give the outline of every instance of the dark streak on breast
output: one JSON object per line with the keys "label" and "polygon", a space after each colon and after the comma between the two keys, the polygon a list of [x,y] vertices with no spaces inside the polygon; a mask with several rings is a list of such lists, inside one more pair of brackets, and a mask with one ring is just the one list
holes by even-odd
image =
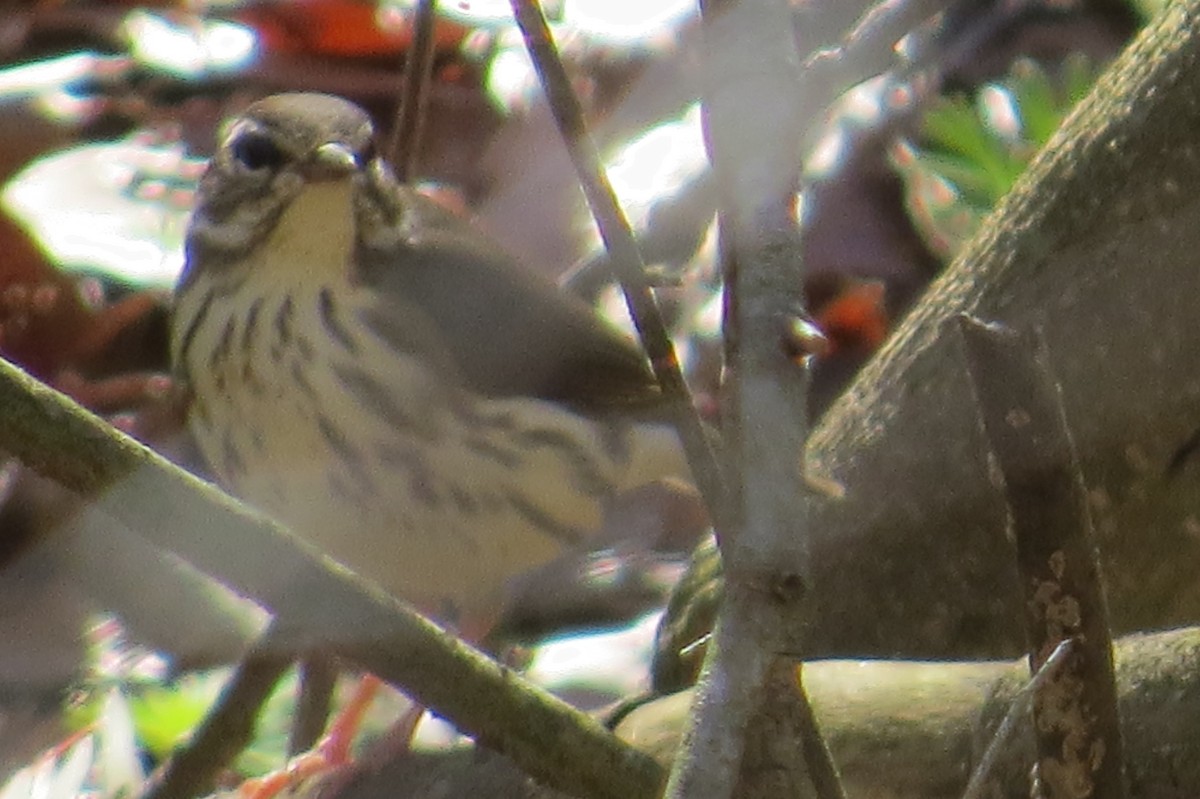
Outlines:
{"label": "dark streak on breast", "polygon": [[242,364],[241,375],[243,384],[254,397],[262,397],[265,392],[265,387],[254,368],[250,358],[246,357]]}
{"label": "dark streak on breast", "polygon": [[291,375],[295,386],[307,396],[311,398],[315,398],[315,392],[301,364],[295,362],[291,369]]}
{"label": "dark streak on breast", "polygon": [[379,418],[392,430],[402,430],[432,441],[438,438],[436,430],[424,429],[417,425],[413,417],[403,409],[392,392],[362,369],[350,367],[340,363],[332,363],[331,367],[337,380],[363,404],[364,408]]}
{"label": "dark streak on breast", "polygon": [[377,445],[377,452],[384,466],[399,468],[409,473],[409,489],[411,497],[431,509],[440,508],[441,501],[433,486],[433,477],[425,460],[416,448],[385,441]]}
{"label": "dark streak on breast", "polygon": [[274,323],[274,327],[278,344],[283,345],[290,343],[292,336],[292,323],[294,312],[294,302],[289,294],[280,305],[275,317]]}
{"label": "dark streak on breast", "polygon": [[593,496],[600,497],[611,495],[615,488],[611,481],[605,478],[596,467],[593,459],[589,457],[586,446],[576,441],[564,433],[545,429],[533,429],[514,434],[511,439],[519,449],[530,452],[540,449],[556,450],[564,461],[573,471],[577,488]]}
{"label": "dark streak on breast", "polygon": [[352,353],[358,353],[358,345],[349,332],[338,318],[332,290],[328,287],[323,287],[319,293],[319,312],[322,323],[327,332],[347,350]]}
{"label": "dark streak on breast", "polygon": [[373,483],[364,466],[362,455],[346,439],[332,422],[323,414],[319,413],[316,418],[318,429],[322,436],[337,455],[339,462],[345,465],[359,484],[368,491],[373,491]]}
{"label": "dark streak on breast", "polygon": [[510,506],[532,526],[547,536],[570,546],[574,546],[582,542],[584,536],[580,531],[558,522],[543,512],[523,496],[516,493],[509,493],[506,498]]}
{"label": "dark streak on breast", "polygon": [[223,367],[231,349],[235,331],[235,327],[233,319],[227,319],[217,344],[210,355],[208,363],[209,369],[214,372],[218,372]]}
{"label": "dark streak on breast", "polygon": [[248,352],[252,346],[254,336],[257,330],[257,326],[264,302],[264,298],[258,297],[251,305],[247,314],[245,326],[242,332],[241,346],[243,350]]}
{"label": "dark streak on breast", "polygon": [[209,289],[196,312],[193,316],[180,340],[178,359],[181,365],[187,365],[189,354],[194,338],[202,324],[206,321],[215,295],[215,289]]}

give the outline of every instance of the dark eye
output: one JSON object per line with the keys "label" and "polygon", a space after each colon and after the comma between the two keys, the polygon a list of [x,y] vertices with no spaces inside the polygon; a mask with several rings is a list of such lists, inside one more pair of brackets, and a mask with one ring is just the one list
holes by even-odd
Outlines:
{"label": "dark eye", "polygon": [[264,169],[274,170],[282,166],[286,159],[286,153],[268,136],[259,132],[248,131],[237,137],[230,145],[230,150],[232,157],[248,170],[253,171]]}

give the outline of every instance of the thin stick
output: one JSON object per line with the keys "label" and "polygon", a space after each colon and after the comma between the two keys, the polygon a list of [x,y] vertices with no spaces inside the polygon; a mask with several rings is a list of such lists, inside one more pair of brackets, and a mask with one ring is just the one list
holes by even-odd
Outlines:
{"label": "thin stick", "polygon": [[294,756],[310,750],[319,740],[328,720],[339,671],[333,659],[325,654],[313,654],[305,657],[300,663],[300,680],[297,705],[288,743],[289,755]]}
{"label": "thin stick", "polygon": [[554,116],[572,159],[588,202],[622,286],[630,314],[670,408],[697,484],[719,529],[723,504],[724,482],[719,463],[700,420],[696,413],[667,329],[645,273],[645,266],[630,226],[601,165],[600,156],[587,130],[582,111],[553,41],[545,18],[536,0],[511,0],[515,15]]}
{"label": "thin stick", "polygon": [[418,0],[412,24],[414,31],[409,50],[402,97],[387,150],[389,160],[398,179],[402,182],[412,182],[416,174],[425,124],[435,45],[436,0]]}
{"label": "thin stick", "polygon": [[804,685],[802,674],[797,667],[799,675],[796,681],[796,706],[801,726],[800,737],[809,777],[817,796],[823,799],[846,799],[846,795],[839,772],[825,739],[821,732],[808,692]]}
{"label": "thin stick", "polygon": [[1015,744],[1017,732],[1022,729],[1021,724],[1027,720],[1033,705],[1034,697],[1047,683],[1058,679],[1068,659],[1078,645],[1077,639],[1068,639],[1061,642],[1011,701],[1008,710],[971,775],[962,799],[984,799],[995,794],[989,788],[1004,757]]}
{"label": "thin stick", "polygon": [[252,652],[241,662],[224,687],[217,701],[187,744],[173,755],[159,781],[145,794],[145,799],[186,799],[211,793],[216,777],[250,742],[261,709],[290,665],[290,658],[279,653],[272,644],[278,629],[273,623]]}

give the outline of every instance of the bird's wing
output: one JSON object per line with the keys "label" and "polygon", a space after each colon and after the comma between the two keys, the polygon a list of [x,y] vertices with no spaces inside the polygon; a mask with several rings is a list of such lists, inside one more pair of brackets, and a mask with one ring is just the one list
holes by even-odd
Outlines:
{"label": "bird's wing", "polygon": [[361,278],[395,306],[381,309],[369,320],[378,333],[401,349],[412,347],[414,329],[420,329],[425,349],[434,337],[467,388],[487,396],[530,396],[562,402],[582,412],[651,411],[661,400],[659,388],[640,349],[597,316],[588,305],[563,292],[551,282],[525,270],[465,222],[415,194],[405,200],[410,215],[405,227],[413,231],[400,256],[385,260],[368,254]]}

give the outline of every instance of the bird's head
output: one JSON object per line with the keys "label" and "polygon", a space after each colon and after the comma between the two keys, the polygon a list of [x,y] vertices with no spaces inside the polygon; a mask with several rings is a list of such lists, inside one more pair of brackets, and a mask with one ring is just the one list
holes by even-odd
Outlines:
{"label": "bird's head", "polygon": [[367,114],[355,104],[333,96],[311,93],[291,93],[272,96],[253,104],[224,125],[216,151],[202,179],[188,233],[188,270],[201,260],[206,264],[242,261],[262,248],[274,252],[276,261],[292,270],[314,265],[342,264],[364,233],[395,225],[399,213],[394,190],[395,182],[386,163],[377,154],[373,127]]}

